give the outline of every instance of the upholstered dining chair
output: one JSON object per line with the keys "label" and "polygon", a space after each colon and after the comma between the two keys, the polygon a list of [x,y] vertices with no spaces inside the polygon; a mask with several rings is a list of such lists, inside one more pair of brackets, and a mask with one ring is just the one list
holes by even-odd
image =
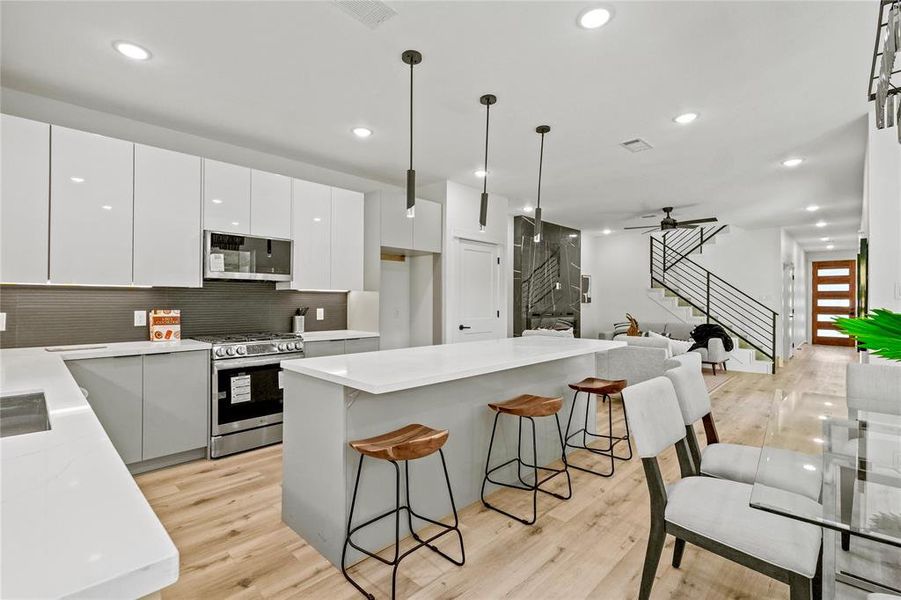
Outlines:
{"label": "upholstered dining chair", "polygon": [[[693,468],[675,389],[665,376],[624,388],[623,394],[628,419],[635,441],[637,454],[641,457],[649,490],[651,509],[651,523],[639,594],[641,600],[649,598],[667,533],[676,537],[672,565],[679,568],[686,543],[690,543],[785,583],[789,583],[791,600],[809,600],[821,596],[821,531],[819,527],[754,509],[749,506],[751,486],[738,482],[690,475]],[[683,477],[668,485],[664,481],[657,457],[671,446],[675,446]],[[777,489],[776,494],[787,494],[791,501],[814,513],[822,509],[815,501]]]}
{"label": "upholstered dining chair", "polygon": [[[666,370],[665,375],[673,385],[685,427],[685,433],[692,460],[701,475],[749,484],[755,483],[761,452],[760,447],[721,442],[713,419],[711,401],[701,372],[689,365]],[[784,468],[766,470],[771,479],[764,483],[773,487],[797,493],[813,500],[819,500],[822,485],[821,470],[809,471],[802,467],[816,458],[801,453],[769,448],[766,456]],[[703,423],[707,445],[701,450],[695,431],[695,425],[699,420]]]}
{"label": "upholstered dining chair", "polygon": [[846,376],[846,392],[850,416],[855,419],[857,410],[869,410],[889,414],[901,415],[901,365],[889,364],[864,364],[852,363],[847,365]]}

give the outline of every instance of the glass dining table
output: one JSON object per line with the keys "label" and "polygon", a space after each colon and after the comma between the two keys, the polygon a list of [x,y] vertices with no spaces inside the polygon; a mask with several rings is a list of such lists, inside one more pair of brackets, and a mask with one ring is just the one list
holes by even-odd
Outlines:
{"label": "glass dining table", "polygon": [[901,595],[901,393],[897,402],[877,402],[809,392],[776,393],[769,419],[750,499],[751,507],[822,527],[824,532],[823,562],[824,598],[844,597],[843,590],[856,589]]}

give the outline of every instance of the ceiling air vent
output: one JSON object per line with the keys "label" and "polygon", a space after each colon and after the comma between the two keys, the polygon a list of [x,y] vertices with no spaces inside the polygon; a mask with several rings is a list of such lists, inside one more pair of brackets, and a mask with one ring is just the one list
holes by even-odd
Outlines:
{"label": "ceiling air vent", "polygon": [[636,153],[652,149],[652,146],[648,142],[644,140],[639,138],[628,140],[621,143],[620,144],[622,147],[631,152]]}
{"label": "ceiling air vent", "polygon": [[384,3],[377,0],[332,0],[336,5],[346,13],[355,19],[371,29],[375,29],[384,22],[396,15],[396,11],[391,8]]}

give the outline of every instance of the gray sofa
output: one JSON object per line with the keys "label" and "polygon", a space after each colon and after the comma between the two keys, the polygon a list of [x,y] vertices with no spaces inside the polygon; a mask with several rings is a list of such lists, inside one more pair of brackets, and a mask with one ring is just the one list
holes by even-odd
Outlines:
{"label": "gray sofa", "polygon": [[[696,325],[680,322],[646,322],[639,320],[639,325],[642,331],[652,331],[661,335],[665,335],[673,339],[690,341],[692,339],[690,334]],[[715,376],[717,366],[721,366],[726,371],[726,362],[729,358],[729,353],[725,350],[722,340],[711,337],[706,348],[698,348],[693,351],[701,355],[701,363],[711,365]],[[618,335],[616,339],[626,341],[631,345],[642,345],[651,347],[666,348],[666,342],[657,338],[650,338]],[[600,333],[599,338],[603,339],[613,339],[613,332]]]}
{"label": "gray sofa", "polygon": [[598,372],[600,377],[607,379],[625,379],[631,385],[664,375],[666,370],[684,365],[691,365],[701,369],[701,355],[694,351],[670,358],[668,354],[668,341],[658,338],[619,336],[617,340],[626,341],[627,346],[614,348],[604,353],[598,354]]}

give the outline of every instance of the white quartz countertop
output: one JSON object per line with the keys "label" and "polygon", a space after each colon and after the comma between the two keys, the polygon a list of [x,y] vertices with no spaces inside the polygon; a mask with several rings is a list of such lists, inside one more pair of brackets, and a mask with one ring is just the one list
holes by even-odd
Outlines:
{"label": "white quartz countertop", "polygon": [[377,332],[354,330],[329,330],[327,331],[307,331],[302,334],[304,342],[328,341],[378,337],[381,335]]}
{"label": "white quartz countertop", "polygon": [[179,342],[137,342],[75,346],[59,352],[48,352],[43,348],[12,349],[0,351],[0,394],[41,391],[45,394],[51,430],[0,438],[0,524],[0,598],[57,598],[65,596],[116,598],[135,598],[150,594],[177,581],[179,570],[178,551],[127,469],[65,365],[63,360],[209,349],[209,345],[187,340]]}
{"label": "white quartz countertop", "polygon": [[626,344],[618,341],[531,336],[526,337],[418,347],[354,354],[282,361],[282,369],[303,374],[374,394],[386,393],[423,386],[556,360],[605,351]]}

